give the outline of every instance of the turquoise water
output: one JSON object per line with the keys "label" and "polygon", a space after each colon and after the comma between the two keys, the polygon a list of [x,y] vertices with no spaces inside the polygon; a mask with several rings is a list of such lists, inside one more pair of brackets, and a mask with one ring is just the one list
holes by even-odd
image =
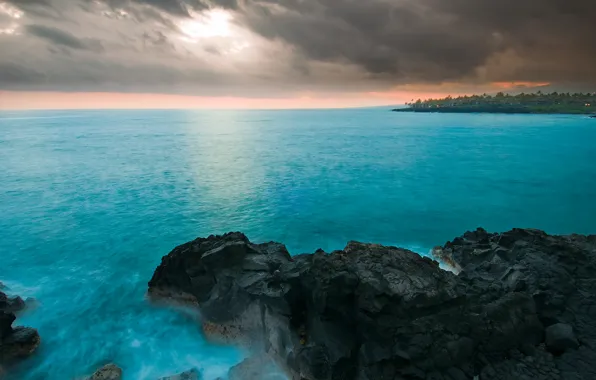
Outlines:
{"label": "turquoise water", "polygon": [[192,315],[149,305],[144,298],[147,283],[161,257],[176,245],[198,236],[241,229],[254,241],[274,240],[284,242],[293,253],[342,248],[351,239],[404,246],[425,254],[432,247],[480,225],[491,230],[504,230],[515,226],[540,228],[552,233],[596,233],[596,120],[579,116],[396,114],[380,109],[320,111],[70,111],[0,113],[0,279],[21,295],[36,297],[40,306],[19,318],[19,323],[38,328],[44,342],[37,353],[14,370],[13,379],[67,379],[82,375],[111,360],[122,366],[128,379],[149,379],[196,367],[202,368],[207,380],[221,376],[243,356],[235,349],[205,343]]}

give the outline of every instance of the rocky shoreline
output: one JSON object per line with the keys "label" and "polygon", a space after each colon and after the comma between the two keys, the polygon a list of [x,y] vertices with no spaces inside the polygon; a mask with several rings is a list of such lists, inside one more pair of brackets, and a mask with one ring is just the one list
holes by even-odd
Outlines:
{"label": "rocky shoreline", "polygon": [[[177,247],[162,260],[149,283],[149,293],[153,298],[179,301],[199,307],[208,335],[245,345],[258,357],[266,356],[277,363],[290,379],[321,380],[434,379],[439,380],[490,379],[596,379],[596,236],[552,236],[538,230],[520,229],[494,235],[479,228],[432,250],[434,257],[451,266],[457,274],[440,269],[438,262],[401,248],[354,242],[350,242],[343,250],[293,256],[280,243],[253,244],[241,232],[201,238]],[[266,378],[257,370],[265,365],[250,366],[250,359],[242,366],[251,367],[250,371],[235,370],[238,379]]]}
{"label": "rocky shoreline", "polygon": [[[596,235],[553,236],[534,229],[516,229],[503,233],[490,233],[480,228],[432,249],[433,260],[402,248],[350,241],[343,250],[291,256],[283,244],[272,242],[256,245],[240,232],[198,239],[177,247],[163,258],[150,281],[148,294],[155,300],[180,303],[198,308],[203,319],[203,332],[212,340],[244,346],[252,355],[230,370],[228,380],[375,380],[379,379],[480,380],[524,379],[543,380],[573,380],[596,379]],[[10,297],[3,292],[6,288],[0,282],[0,377],[7,366],[33,353],[40,343],[39,333],[33,328],[12,326],[18,312],[31,303],[16,296]],[[124,372],[114,364],[107,364],[86,380],[121,380]],[[200,370],[191,370],[159,380],[200,380]],[[451,270],[440,269],[439,261]]]}
{"label": "rocky shoreline", "polygon": [[36,329],[26,327],[13,327],[12,325],[16,318],[16,314],[26,308],[26,302],[20,296],[9,297],[1,290],[5,290],[5,286],[0,283],[0,378],[4,371],[4,367],[13,363],[17,360],[24,358],[32,354],[36,350],[40,343],[40,337]]}

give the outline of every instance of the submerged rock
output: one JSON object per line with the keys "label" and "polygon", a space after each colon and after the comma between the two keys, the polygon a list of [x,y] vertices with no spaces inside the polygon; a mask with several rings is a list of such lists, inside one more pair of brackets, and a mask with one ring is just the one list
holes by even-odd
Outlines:
{"label": "submerged rock", "polygon": [[13,327],[12,325],[16,318],[14,313],[21,310],[25,307],[25,302],[19,297],[9,297],[4,293],[0,291],[0,365],[10,364],[14,361],[21,358],[29,356],[40,344],[40,337],[38,333],[35,329],[27,327]]}
{"label": "submerged rock", "polygon": [[[121,368],[114,364],[110,363],[102,367],[96,371],[93,375],[81,378],[81,380],[121,380],[123,377],[123,372]],[[201,375],[199,370],[193,368],[187,371],[174,375],[170,376],[162,377],[156,380],[201,380]]]}
{"label": "submerged rock", "polygon": [[[199,305],[209,335],[240,343],[269,355],[294,379],[318,380],[339,379],[353,380],[394,379],[518,379],[526,377],[537,379],[596,379],[596,369],[587,363],[596,363],[596,236],[550,236],[541,231],[516,229],[502,234],[494,234],[478,229],[435,249],[441,259],[448,258],[460,274],[440,270],[438,262],[401,248],[353,242],[340,251],[291,256],[281,243],[253,244],[240,232],[198,239],[180,246],[164,257],[149,283],[149,295]],[[571,345],[568,334],[554,334],[557,347],[565,347],[564,355],[554,356],[547,352],[546,329],[559,323],[570,325],[581,345]]]}
{"label": "submerged rock", "polygon": [[200,373],[198,370],[193,368],[193,369],[186,371],[176,375],[164,377],[163,377],[158,380],[198,380],[201,378]]}
{"label": "submerged rock", "polygon": [[87,379],[89,380],[122,380],[122,369],[114,364],[107,364],[96,371],[92,376]]}
{"label": "submerged rock", "polygon": [[282,372],[277,367],[273,361],[267,355],[259,355],[244,359],[243,361],[231,368],[228,374],[228,380],[285,380],[286,378]]}

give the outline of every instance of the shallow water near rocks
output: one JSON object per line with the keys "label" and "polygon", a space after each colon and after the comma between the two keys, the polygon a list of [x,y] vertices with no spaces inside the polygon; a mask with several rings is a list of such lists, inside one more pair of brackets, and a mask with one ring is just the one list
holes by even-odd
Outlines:
{"label": "shallow water near rocks", "polygon": [[480,225],[495,232],[515,227],[534,227],[557,233],[596,233],[596,123],[587,117],[558,115],[491,115],[395,114],[383,109],[280,111],[60,111],[0,113],[0,278],[14,293],[38,299],[40,305],[20,317],[17,323],[38,328],[43,340],[38,353],[11,370],[10,379],[67,379],[87,374],[109,361],[122,366],[126,379],[152,379],[198,367],[208,380],[222,376],[244,356],[238,349],[206,343],[192,314],[150,304],[145,300],[146,285],[161,257],[177,245],[200,236],[240,229],[256,242],[273,240],[285,243],[293,254],[342,248],[349,239],[403,246],[425,255],[431,248]]}

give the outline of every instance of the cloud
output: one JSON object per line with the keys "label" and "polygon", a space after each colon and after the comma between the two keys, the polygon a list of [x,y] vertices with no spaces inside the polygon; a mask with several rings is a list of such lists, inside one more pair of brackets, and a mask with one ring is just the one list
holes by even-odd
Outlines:
{"label": "cloud", "polygon": [[[242,11],[245,21],[252,30],[270,39],[279,39],[299,49],[305,55],[314,60],[341,61],[356,64],[372,74],[387,74],[398,82],[432,82],[473,78],[485,67],[484,74],[494,74],[495,78],[480,79],[521,79],[525,76],[533,76],[535,80],[575,80],[579,77],[596,82],[596,71],[590,68],[596,66],[596,46],[590,38],[596,33],[596,3],[592,0],[523,0],[503,0],[496,2],[492,0],[372,0],[364,1],[342,0],[317,0],[280,2],[273,0],[263,0],[259,2],[250,2]],[[495,58],[508,54],[517,66],[510,66],[508,61],[497,62],[507,70],[494,70]]]}
{"label": "cloud", "polygon": [[81,39],[68,32],[52,27],[41,25],[26,25],[26,31],[30,34],[48,41],[53,44],[80,50],[103,51],[103,47],[100,41],[95,39]]}
{"label": "cloud", "polygon": [[[0,19],[0,30],[18,23],[14,33],[0,37],[0,65],[10,68],[0,79],[0,86],[23,86],[83,90],[161,91],[174,93],[287,95],[300,92],[380,91],[411,86],[439,86],[446,83],[461,83],[472,88],[498,82],[525,82],[573,85],[596,84],[596,45],[592,41],[596,31],[596,0],[586,0],[283,0],[9,0],[8,4],[25,15],[21,18]],[[208,17],[215,8],[231,17]],[[226,33],[206,33],[218,29]],[[22,46],[30,46],[25,56]]]}
{"label": "cloud", "polygon": [[0,62],[0,84],[13,85],[34,84],[44,80],[44,75],[36,71],[20,65],[10,62]]}
{"label": "cloud", "polygon": [[[159,9],[167,12],[175,16],[181,16],[190,17],[189,8],[195,8],[187,3],[182,1],[176,0],[144,0],[141,2],[149,5],[153,6]],[[203,5],[199,2],[196,2],[197,5]]]}
{"label": "cloud", "polygon": [[[99,0],[113,8],[128,9],[134,9],[143,5],[151,7],[159,11],[162,11],[171,16],[191,18],[191,12],[200,12],[209,9],[217,8],[230,9],[237,9],[238,5],[237,0]],[[41,1],[45,0],[37,0]]]}
{"label": "cloud", "polygon": [[152,48],[160,49],[169,50],[175,51],[176,49],[175,45],[170,40],[164,33],[158,30],[158,31],[148,32],[142,33],[143,45],[143,49]]}
{"label": "cloud", "polygon": [[48,7],[52,6],[50,0],[8,0],[7,2],[12,4],[18,7],[29,8],[27,7],[40,6]]}
{"label": "cloud", "polygon": [[504,0],[496,2],[492,0],[371,0],[364,1],[346,0],[248,0],[241,2],[234,0],[178,0],[137,0],[137,2],[158,8],[173,16],[188,16],[188,10],[201,10],[212,7],[222,7],[234,10],[240,22],[252,31],[270,40],[282,41],[297,50],[307,59],[356,65],[368,73],[396,83],[437,82],[458,80],[475,81],[531,80],[540,81],[596,81],[596,46],[589,37],[596,34],[596,3],[592,0]]}
{"label": "cloud", "polygon": [[234,9],[238,8],[238,4],[237,0],[135,0],[135,2],[154,6],[173,15],[182,16],[190,16],[189,10],[199,11],[211,8],[215,8]]}

